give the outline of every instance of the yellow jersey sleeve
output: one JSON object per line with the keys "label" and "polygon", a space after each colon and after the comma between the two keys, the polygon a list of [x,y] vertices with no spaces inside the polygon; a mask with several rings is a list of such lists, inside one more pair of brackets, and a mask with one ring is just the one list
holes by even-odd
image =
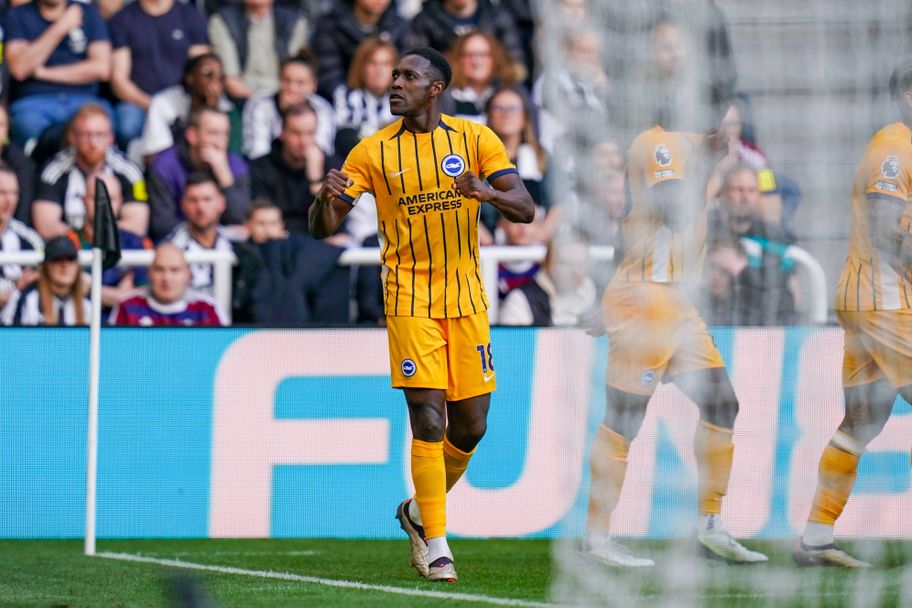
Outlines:
{"label": "yellow jersey sleeve", "polygon": [[518,173],[516,167],[510,160],[504,145],[494,132],[488,126],[481,126],[478,136],[477,147],[479,177],[490,182],[505,174]]}
{"label": "yellow jersey sleeve", "polygon": [[341,198],[350,204],[354,205],[360,195],[366,192],[374,192],[372,177],[372,171],[371,160],[365,140],[362,139],[350,152],[342,168],[342,172],[346,174],[353,183],[343,194]]}
{"label": "yellow jersey sleeve", "polygon": [[867,166],[867,181],[865,193],[869,198],[884,198],[905,205],[912,193],[912,159],[906,145],[901,145],[896,141],[886,141],[872,146],[868,153]]}

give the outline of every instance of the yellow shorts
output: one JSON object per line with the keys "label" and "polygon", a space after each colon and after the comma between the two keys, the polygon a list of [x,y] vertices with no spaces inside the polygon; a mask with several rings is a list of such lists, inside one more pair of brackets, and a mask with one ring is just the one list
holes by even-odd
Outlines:
{"label": "yellow shorts", "polygon": [[603,320],[609,336],[609,350],[606,380],[608,385],[628,393],[649,395],[653,393],[659,381],[679,374],[705,369],[724,367],[724,362],[702,318],[686,296],[675,287],[666,284],[613,282],[605,291],[602,303]]}
{"label": "yellow shorts", "polygon": [[892,311],[836,311],[837,317],[845,332],[845,342],[843,364],[843,386],[848,387],[865,385],[885,377],[895,389],[912,384],[912,310],[905,309]]}
{"label": "yellow shorts", "polygon": [[392,384],[393,388],[420,388],[445,390],[447,401],[457,401],[492,392],[497,388],[490,342],[490,332],[487,312],[447,319],[436,319],[413,317],[387,317],[387,324]]}

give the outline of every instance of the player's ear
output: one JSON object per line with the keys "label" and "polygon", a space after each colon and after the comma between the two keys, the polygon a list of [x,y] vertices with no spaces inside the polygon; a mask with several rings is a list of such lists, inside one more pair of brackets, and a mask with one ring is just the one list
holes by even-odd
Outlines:
{"label": "player's ear", "polygon": [[433,98],[439,97],[445,89],[445,84],[441,81],[437,80],[432,82],[430,86],[430,96]]}

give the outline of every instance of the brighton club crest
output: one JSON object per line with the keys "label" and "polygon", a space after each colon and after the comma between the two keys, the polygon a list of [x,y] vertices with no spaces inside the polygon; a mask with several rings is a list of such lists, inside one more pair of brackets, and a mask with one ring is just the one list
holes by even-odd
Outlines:
{"label": "brighton club crest", "polygon": [[455,178],[462,174],[466,168],[466,163],[463,158],[456,154],[449,154],[442,159],[441,164],[441,168],[445,175]]}

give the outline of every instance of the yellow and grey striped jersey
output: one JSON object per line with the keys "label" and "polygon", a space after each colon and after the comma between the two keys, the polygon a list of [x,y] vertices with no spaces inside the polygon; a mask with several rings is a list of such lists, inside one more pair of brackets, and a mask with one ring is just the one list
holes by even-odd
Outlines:
{"label": "yellow and grey striped jersey", "polygon": [[903,210],[899,226],[904,230],[912,233],[912,206],[908,203],[912,194],[912,132],[905,124],[898,122],[886,126],[873,136],[864,153],[855,173],[852,195],[852,224],[849,253],[836,290],[835,309],[845,311],[897,310],[912,308],[912,284],[909,270],[902,277],[882,257],[873,245],[868,218],[868,208],[872,199],[880,199],[900,206]]}
{"label": "yellow and grey striped jersey", "polygon": [[[631,199],[629,212],[622,224],[625,254],[615,274],[615,281],[637,282],[674,283],[699,278],[705,256],[705,244],[707,228],[707,208],[704,199],[702,210],[695,223],[682,232],[675,232],[665,225],[660,215],[650,202],[649,189],[661,183],[691,178],[693,156],[703,137],[699,134],[667,131],[658,125],[637,136],[631,145],[628,155],[628,180]],[[702,188],[691,188],[697,197],[703,192]]]}
{"label": "yellow and grey striped jersey", "polygon": [[460,196],[453,188],[455,178],[468,169],[483,179],[491,180],[516,170],[499,138],[487,126],[444,114],[432,133],[411,133],[401,120],[360,141],[348,156],[342,170],[353,182],[342,197],[352,205],[363,192],[372,192],[377,201],[378,231],[381,249],[384,307],[387,315],[438,318],[465,316],[486,310],[488,305],[482,281],[478,247],[478,221],[480,202]]}

